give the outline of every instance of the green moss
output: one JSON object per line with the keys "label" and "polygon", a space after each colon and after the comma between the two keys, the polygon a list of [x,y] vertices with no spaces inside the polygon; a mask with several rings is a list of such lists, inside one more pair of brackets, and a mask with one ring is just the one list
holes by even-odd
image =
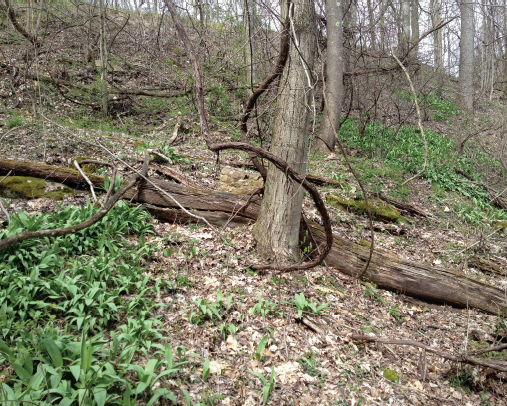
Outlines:
{"label": "green moss", "polygon": [[7,198],[37,199],[43,197],[46,189],[46,181],[32,177],[10,176],[3,181],[0,185],[0,195]]}
{"label": "green moss", "polygon": [[[379,220],[388,222],[407,221],[399,213],[395,207],[386,203],[379,199],[369,199],[368,202],[373,218]],[[329,193],[326,197],[327,203],[336,208],[346,211],[351,211],[360,214],[367,214],[367,208],[365,200],[356,200],[352,199],[346,200],[338,196]]]}
{"label": "green moss", "polygon": [[391,369],[387,369],[383,371],[383,376],[390,381],[395,383],[399,383],[399,379],[398,375],[396,371]]}
{"label": "green moss", "polygon": [[491,225],[492,225],[493,228],[503,230],[507,229],[507,220],[495,220],[497,221],[493,221]]}
{"label": "green moss", "polygon": [[[87,174],[96,173],[99,168],[99,165],[93,164],[87,164],[83,165],[80,165],[81,169]],[[96,160],[96,158],[89,157],[83,156],[79,156],[81,157],[77,157],[74,159],[79,165],[82,161],[87,160]]]}
{"label": "green moss", "polygon": [[[58,184],[49,184],[44,180],[32,177],[10,176],[3,181],[0,185],[0,196],[8,198],[35,199],[45,197],[57,200],[63,200],[65,195],[75,193],[72,189],[66,186]],[[56,187],[52,187],[52,185],[56,185]]]}

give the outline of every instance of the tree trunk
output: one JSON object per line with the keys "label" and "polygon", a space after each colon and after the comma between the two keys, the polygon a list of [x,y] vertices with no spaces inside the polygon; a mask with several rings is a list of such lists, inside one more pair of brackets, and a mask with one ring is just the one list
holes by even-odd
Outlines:
{"label": "tree trunk", "polygon": [[[376,35],[376,21],[374,13],[374,11],[371,0],[367,0],[368,19],[368,23],[370,38],[370,45],[371,49],[376,49],[377,40]],[[337,3],[337,7],[341,7],[339,6],[343,3]],[[328,34],[328,41],[329,39],[329,32]],[[327,10],[327,5],[326,8]],[[329,15],[328,18],[329,20]]]}
{"label": "tree trunk", "polygon": [[[419,38],[419,0],[411,0],[411,45],[415,44]],[[412,51],[411,56],[417,59],[419,47],[417,45]]]}
{"label": "tree trunk", "polygon": [[[443,47],[442,28],[433,32],[434,48],[434,66],[437,73],[438,79],[438,86],[437,93],[439,97],[442,97],[443,89],[443,77],[444,73],[443,66],[443,58],[442,45]],[[441,0],[431,0],[431,10],[432,26],[433,28],[439,25],[442,21],[442,17]]]}
{"label": "tree trunk", "polygon": [[100,46],[101,70],[101,102],[102,112],[103,118],[106,118],[108,114],[108,84],[107,80],[108,61],[107,48],[106,25],[106,8],[104,2],[104,0],[100,0]]}
{"label": "tree trunk", "polygon": [[459,71],[459,85],[461,93],[462,107],[469,110],[473,110],[473,98],[474,94],[473,83],[474,59],[474,10],[475,0],[460,0],[461,22],[460,54]]}
{"label": "tree trunk", "polygon": [[343,96],[343,32],[342,9],[341,3],[334,0],[326,0],[327,36],[326,74],[325,81],[326,85],[325,92],[325,107],[323,117],[316,144],[317,150],[323,153],[335,152],[335,139],[336,135],[334,130],[338,129],[340,120]]}
{"label": "tree trunk", "polygon": [[245,49],[245,55],[246,75],[247,83],[250,89],[250,94],[252,94],[253,85],[255,81],[255,66],[253,62],[253,55],[255,54],[254,43],[252,34],[255,20],[255,1],[251,0],[244,0],[243,18],[245,29],[245,33],[248,40],[248,45]]}
{"label": "tree trunk", "polygon": [[402,55],[408,50],[410,41],[410,6],[411,0],[400,0],[400,15],[399,32],[398,41],[399,39],[398,47]]}
{"label": "tree trunk", "polygon": [[[282,6],[282,15],[290,19],[291,41],[288,58],[280,82],[283,86],[279,93],[275,112],[273,133],[270,152],[284,160],[298,173],[302,175],[306,172],[308,148],[309,122],[311,112],[313,81],[312,73],[316,46],[316,29],[314,4],[313,0],[303,0],[291,4],[289,10],[284,2]],[[286,262],[298,256],[298,237],[303,195],[303,188],[291,180],[270,163],[268,171],[263,202],[256,230],[257,250],[261,257],[268,258],[281,262]]]}

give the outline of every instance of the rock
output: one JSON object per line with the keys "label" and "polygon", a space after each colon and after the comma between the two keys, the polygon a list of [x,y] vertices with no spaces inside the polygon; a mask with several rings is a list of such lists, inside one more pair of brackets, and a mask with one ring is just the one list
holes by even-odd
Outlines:
{"label": "rock", "polygon": [[44,197],[56,200],[63,200],[64,196],[70,194],[74,194],[73,190],[67,186],[58,183],[46,181],[33,177],[11,176],[3,181],[0,185],[0,196],[6,198],[18,198],[30,200]]}
{"label": "rock", "polygon": [[[368,201],[371,213],[374,219],[389,222],[406,221],[399,213],[395,207],[379,199],[369,199]],[[367,209],[365,201],[352,199],[347,200],[332,194],[327,194],[326,199],[327,203],[334,207],[345,211],[349,211],[361,214],[367,214]]]}
{"label": "rock", "polygon": [[237,194],[246,194],[250,193],[254,190],[263,186],[263,180],[260,174],[232,168],[226,167],[222,169],[220,177],[219,191]]}

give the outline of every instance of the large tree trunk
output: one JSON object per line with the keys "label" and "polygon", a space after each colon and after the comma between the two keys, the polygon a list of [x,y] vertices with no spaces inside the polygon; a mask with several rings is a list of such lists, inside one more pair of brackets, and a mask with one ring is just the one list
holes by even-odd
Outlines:
{"label": "large tree trunk", "polygon": [[[386,251],[376,248],[370,266],[363,277],[381,287],[396,291],[412,296],[460,306],[470,306],[497,315],[507,313],[507,304],[504,291],[458,272],[406,260]],[[223,226],[227,224],[233,227],[257,220],[261,202],[257,197],[251,198],[248,206],[244,208],[250,196],[220,193],[189,188],[178,184],[152,179],[156,186],[173,196],[179,203],[193,214],[206,218],[212,224]],[[131,189],[124,195],[126,200],[144,203],[148,210],[156,217],[170,221],[191,222],[199,221],[182,211],[178,205],[151,184],[143,182],[138,191]],[[328,266],[337,268],[341,272],[354,276],[358,275],[362,270],[369,254],[369,247],[346,240],[335,235],[333,246],[326,260]],[[12,165],[17,161],[0,160],[0,175],[14,168],[16,175],[28,175],[55,180],[74,185],[79,182],[80,177],[77,171],[42,164],[22,162],[18,165]],[[322,227],[310,221],[308,230],[316,245],[325,242],[325,234]],[[93,176],[89,178],[95,186],[102,186],[104,178]],[[229,222],[233,212],[235,217]]]}
{"label": "large tree trunk", "polygon": [[[282,159],[298,173],[302,175],[306,172],[308,148],[309,122],[313,99],[312,95],[313,81],[312,73],[316,46],[316,34],[315,13],[313,0],[301,0],[291,4],[288,10],[286,2],[282,3],[282,15],[290,19],[291,39],[288,59],[280,81],[282,87],[279,93],[275,112],[273,133],[270,152]],[[257,249],[261,257],[275,260],[279,262],[286,262],[298,255],[298,240],[299,220],[301,215],[303,195],[303,188],[291,180],[283,173],[270,164],[268,171],[263,202],[256,229]]]}
{"label": "large tree trunk", "polygon": [[461,0],[460,4],[461,18],[460,58],[459,69],[459,81],[461,94],[461,98],[463,107],[469,110],[473,110],[473,97],[474,93],[473,86],[474,56],[474,8],[475,0]]}
{"label": "large tree trunk", "polygon": [[318,151],[325,153],[334,152],[335,148],[335,130],[338,128],[340,120],[343,96],[343,70],[344,66],[343,51],[343,32],[342,9],[341,3],[334,0],[326,0],[327,36],[327,48],[325,82],[326,83],[325,94],[325,108],[316,144]]}

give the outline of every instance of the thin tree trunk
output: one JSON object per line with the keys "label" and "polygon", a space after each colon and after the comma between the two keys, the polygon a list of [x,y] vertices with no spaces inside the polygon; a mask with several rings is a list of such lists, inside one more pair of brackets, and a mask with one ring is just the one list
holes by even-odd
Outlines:
{"label": "thin tree trunk", "polygon": [[473,110],[473,102],[474,94],[473,83],[474,61],[474,10],[475,0],[460,0],[461,22],[460,54],[459,73],[459,81],[461,94],[461,98],[463,107],[469,110]]}
{"label": "thin tree trunk", "polygon": [[398,47],[402,54],[403,54],[408,50],[410,41],[410,4],[411,0],[400,0],[400,14],[399,31],[399,35],[398,39],[399,39]]}
{"label": "thin tree trunk", "polygon": [[[374,12],[374,10],[372,6],[372,2],[371,0],[367,0],[368,18],[368,24],[370,36],[370,45],[371,49],[376,49],[377,42],[376,33],[376,22]],[[337,7],[341,7],[341,3],[339,3],[340,5],[339,6],[337,2]]]}
{"label": "thin tree trunk", "polygon": [[332,128],[337,129],[340,121],[343,95],[343,72],[344,68],[343,59],[343,32],[342,9],[341,3],[334,0],[326,0],[327,36],[327,48],[325,82],[326,82],[325,95],[326,104],[316,144],[318,151],[325,153],[334,152],[335,148],[335,139],[336,135]]}
{"label": "thin tree trunk", "polygon": [[104,0],[100,0],[100,46],[101,70],[101,100],[102,114],[105,119],[108,114],[108,84],[107,80],[108,62],[107,48],[106,25],[106,8],[104,4]]}
{"label": "thin tree trunk", "polygon": [[[442,48],[443,44],[442,33],[442,28],[433,32],[434,48],[434,65],[438,78],[438,82],[437,95],[442,98],[443,88],[443,77],[444,73],[443,68],[443,55]],[[441,0],[431,0],[431,8],[432,26],[433,28],[441,24],[442,20]]]}
{"label": "thin tree trunk", "polygon": [[[314,0],[301,0],[288,6],[284,1],[282,5],[282,16],[289,16],[292,35],[288,58],[280,82],[283,86],[279,92],[275,114],[273,135],[270,152],[284,160],[301,176],[306,172],[308,147],[309,123],[313,93],[313,79],[312,74],[316,45],[316,33]],[[298,255],[298,237],[303,195],[303,188],[293,182],[270,163],[268,171],[263,202],[256,228],[257,250],[262,257],[281,262],[292,260]]]}
{"label": "thin tree trunk", "polygon": [[[413,45],[418,41],[420,33],[419,28],[419,0],[411,0],[411,44]],[[419,47],[415,46],[411,53],[411,56],[417,59],[418,55]]]}

